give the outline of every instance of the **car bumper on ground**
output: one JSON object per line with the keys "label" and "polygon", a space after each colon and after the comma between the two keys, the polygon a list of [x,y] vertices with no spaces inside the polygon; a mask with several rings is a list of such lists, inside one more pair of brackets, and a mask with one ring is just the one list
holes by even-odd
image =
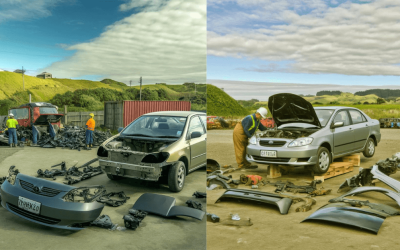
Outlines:
{"label": "car bumper on ground", "polygon": [[141,179],[144,180],[157,181],[161,175],[162,169],[165,166],[171,164],[171,163],[162,162],[164,163],[135,164],[125,163],[107,160],[103,159],[99,159],[100,167],[101,165],[102,170],[108,174],[129,178]]}
{"label": "car bumper on ground", "polygon": [[[78,225],[93,221],[100,215],[104,207],[104,205],[95,201],[90,203],[76,202],[67,202],[62,199],[68,191],[74,189],[74,187],[28,176],[22,174],[18,174],[14,185],[12,185],[6,180],[1,186],[1,205],[10,212],[26,220],[55,228],[73,230],[81,230],[81,227],[77,227]],[[18,204],[20,197],[21,197],[40,203],[40,209],[38,214],[20,208]],[[35,193],[34,188],[38,188],[41,190],[46,190],[47,194],[40,191],[41,194]],[[23,181],[21,185],[21,180]]]}
{"label": "car bumper on ground", "polygon": [[[318,147],[312,146],[312,145],[300,147],[295,147],[291,148],[285,147],[262,147],[258,145],[254,145],[250,144],[247,148],[246,160],[250,162],[254,162],[264,164],[275,164],[282,165],[301,166],[314,165],[317,161],[317,157]],[[261,156],[261,151],[276,151],[276,157],[265,157]]]}

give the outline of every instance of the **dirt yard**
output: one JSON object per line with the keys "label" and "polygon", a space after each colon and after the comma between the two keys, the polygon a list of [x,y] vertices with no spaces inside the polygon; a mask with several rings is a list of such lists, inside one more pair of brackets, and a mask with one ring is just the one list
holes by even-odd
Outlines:
{"label": "dirt yard", "polygon": [[[333,224],[312,222],[299,223],[328,202],[329,199],[339,196],[336,191],[341,183],[346,179],[358,173],[358,166],[352,172],[326,180],[322,185],[326,189],[333,189],[330,195],[316,197],[317,204],[313,206],[312,210],[307,212],[295,212],[296,207],[300,206],[304,203],[293,204],[287,215],[281,215],[276,207],[271,205],[232,201],[215,202],[225,190],[221,189],[207,192],[207,212],[218,215],[223,220],[230,220],[230,214],[238,214],[243,219],[251,218],[253,226],[227,226],[220,223],[207,222],[207,249],[325,249],[397,249],[400,244],[397,237],[400,230],[400,216],[389,217],[383,223],[377,235],[351,227]],[[207,157],[216,160],[222,165],[231,165],[236,167],[232,137],[233,130],[212,130],[208,132]],[[361,167],[365,168],[370,167],[379,160],[387,158],[400,151],[400,131],[395,129],[381,129],[382,139],[373,158],[368,159],[361,155]],[[278,180],[284,181],[289,180],[298,185],[305,185],[304,181],[313,180],[310,174],[300,168],[289,174],[276,179],[266,179],[274,182]],[[357,196],[358,199],[382,203],[398,208],[397,204],[385,195],[373,192]],[[249,171],[238,171],[231,173],[234,179],[238,179],[241,174],[256,174],[267,178],[267,166],[259,164],[259,168]],[[261,186],[259,191],[273,192],[275,187],[271,185]],[[390,176],[400,181],[400,172]],[[377,183],[376,186],[390,188],[382,183]],[[250,188],[239,184],[238,188]]]}
{"label": "dirt yard", "polygon": [[[155,215],[148,215],[136,231],[131,230],[121,231],[113,231],[96,227],[91,227],[77,232],[51,228],[27,221],[12,214],[0,206],[0,249],[27,249],[31,250],[40,249],[118,249],[206,249],[206,219],[199,221],[188,217],[166,218]],[[108,192],[124,191],[126,195],[130,197],[126,204],[116,208],[106,206],[102,213],[109,215],[113,223],[123,226],[123,217],[133,205],[140,195],[147,192],[172,196],[176,198],[176,204],[186,206],[186,200],[191,199],[202,202],[205,208],[205,199],[197,199],[191,195],[196,191],[205,191],[205,170],[204,168],[188,175],[186,181],[184,190],[179,193],[171,193],[166,186],[155,186],[150,183],[128,179],[117,181],[110,181],[105,174],[100,175],[76,184],[73,186],[104,185]],[[79,162],[78,166],[96,157],[96,150],[86,151],[80,151],[57,148],[53,149],[33,148],[29,147],[17,148],[0,147],[0,176],[5,176],[10,166],[15,165],[22,173],[34,176],[39,168],[43,170],[48,169],[54,165],[66,160],[67,168],[72,166],[75,160]],[[59,176],[56,181],[62,183],[63,177]]]}

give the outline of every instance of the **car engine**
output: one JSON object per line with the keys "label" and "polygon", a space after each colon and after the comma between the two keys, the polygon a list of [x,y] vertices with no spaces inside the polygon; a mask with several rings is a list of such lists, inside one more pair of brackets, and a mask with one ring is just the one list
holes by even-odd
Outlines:
{"label": "car engine", "polygon": [[260,138],[279,138],[296,139],[302,137],[307,137],[317,131],[319,129],[271,129],[262,132],[258,134]]}

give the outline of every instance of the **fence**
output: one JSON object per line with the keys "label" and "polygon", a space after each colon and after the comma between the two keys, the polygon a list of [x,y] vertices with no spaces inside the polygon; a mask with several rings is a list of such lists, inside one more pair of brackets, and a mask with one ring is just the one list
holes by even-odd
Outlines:
{"label": "fence", "polygon": [[96,127],[100,127],[99,126],[104,124],[104,111],[91,111],[87,112],[67,112],[67,115],[64,116],[62,120],[62,124],[66,124],[75,126],[84,127],[85,127],[86,123],[89,118],[89,114],[92,113],[95,115],[94,118],[96,123]]}

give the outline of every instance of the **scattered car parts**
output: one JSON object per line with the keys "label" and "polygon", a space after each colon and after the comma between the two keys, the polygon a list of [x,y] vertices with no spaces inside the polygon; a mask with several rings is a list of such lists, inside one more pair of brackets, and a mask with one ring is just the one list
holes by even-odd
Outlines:
{"label": "scattered car parts", "polygon": [[353,226],[372,232],[377,234],[382,224],[386,217],[380,213],[371,211],[367,211],[362,209],[353,207],[333,206],[330,204],[332,206],[326,206],[322,207],[315,212],[303,221],[301,222],[310,221],[324,221]]}
{"label": "scattered car parts", "polygon": [[206,192],[201,192],[197,191],[191,196],[195,196],[197,198],[206,198],[206,194],[207,196]]}
{"label": "scattered car parts", "polygon": [[368,192],[379,192],[386,195],[387,196],[396,201],[399,205],[400,207],[400,194],[388,189],[380,187],[368,186],[364,186],[366,187],[357,187],[348,192],[344,194],[339,197],[333,199],[332,198],[330,202],[334,202],[339,201],[348,196],[352,196],[354,195],[363,193]]}
{"label": "scattered car parts", "polygon": [[283,182],[279,181],[274,183],[266,182],[277,187],[275,191],[276,193],[280,193],[284,191],[286,191],[296,193],[306,193],[312,196],[317,196],[329,194],[331,191],[331,189],[324,190],[323,187],[318,189],[315,185],[322,183],[322,181],[320,180],[314,180],[309,183],[309,185],[296,185],[293,183],[289,181]]}
{"label": "scattered car parts", "polygon": [[147,214],[146,212],[139,211],[134,209],[130,209],[128,214],[123,217],[125,227],[129,229],[136,230],[136,228],[140,226],[140,224]]}
{"label": "scattered car parts", "polygon": [[102,228],[106,228],[111,230],[115,230],[117,228],[118,224],[113,224],[109,216],[107,215],[101,215],[101,216],[97,218],[97,219],[90,223],[90,225],[95,226],[101,227]]}
{"label": "scattered car parts", "polygon": [[202,204],[199,202],[191,200],[187,200],[186,203],[188,206],[188,207],[200,210],[204,209],[203,208]]}
{"label": "scattered car parts", "polygon": [[370,203],[368,200],[364,201],[359,200],[347,199],[341,198],[343,199],[336,199],[330,200],[331,203],[335,203],[340,202],[348,204],[354,207],[361,207],[366,206],[370,208],[371,209],[384,213],[388,216],[400,215],[400,211],[390,206],[384,204]]}
{"label": "scattered car parts", "polygon": [[209,213],[207,213],[207,221],[209,221],[215,223],[220,222],[220,217],[217,216],[217,215]]}
{"label": "scattered car parts", "polygon": [[97,201],[101,203],[107,204],[108,206],[117,207],[123,205],[131,197],[127,197],[123,191],[119,192],[116,192],[104,193],[102,196],[98,197]]}
{"label": "scattered car parts", "polygon": [[185,216],[200,220],[202,220],[205,214],[205,212],[195,209],[183,206],[175,206],[176,201],[173,197],[156,194],[146,193],[141,195],[132,208],[138,210],[163,216],[164,217]]}
{"label": "scattered car parts", "polygon": [[239,189],[229,189],[216,201],[218,202],[225,198],[231,198],[248,200],[261,202],[274,205],[278,207],[281,214],[287,214],[290,207],[293,201],[291,198],[283,197],[277,194],[258,191]]}

